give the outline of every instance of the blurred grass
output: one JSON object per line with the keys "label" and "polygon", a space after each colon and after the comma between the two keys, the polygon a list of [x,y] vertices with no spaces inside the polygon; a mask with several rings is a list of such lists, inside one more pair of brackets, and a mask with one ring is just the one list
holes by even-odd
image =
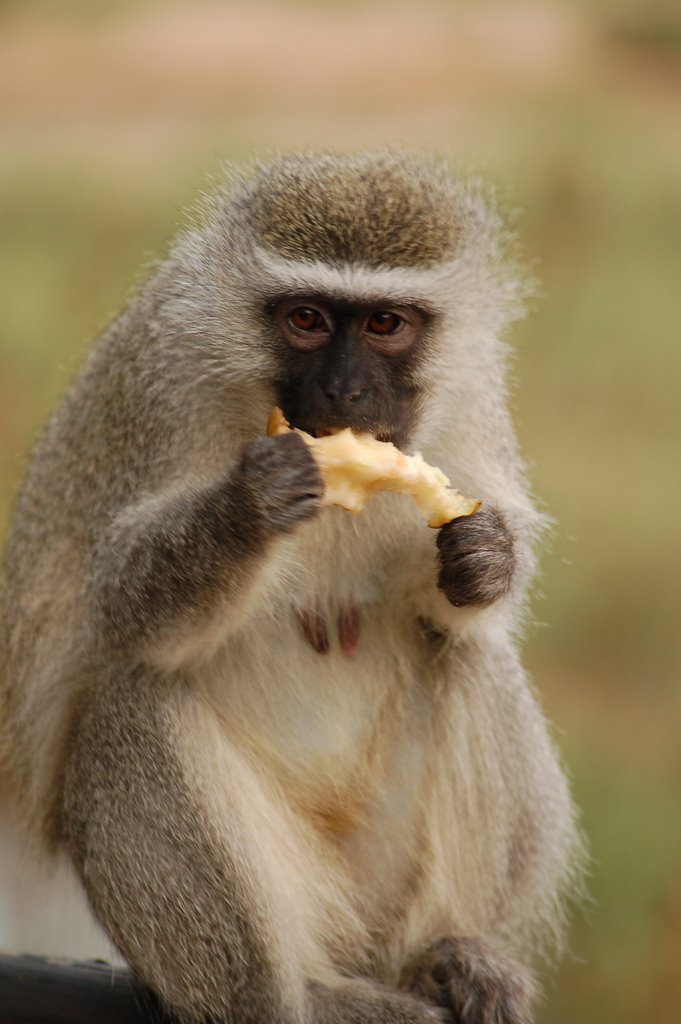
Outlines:
{"label": "blurred grass", "polygon": [[[331,115],[303,87],[290,110],[258,80],[257,65],[239,96],[182,109],[152,110],[107,110],[93,120],[65,110],[56,126],[33,109],[2,105],[7,142],[0,163],[0,526],[6,522],[25,451],[94,336],[122,304],[146,262],[159,255],[220,154],[239,158],[275,144],[362,144],[393,139],[434,146],[465,163],[479,164],[494,181],[513,184],[513,203],[526,208],[521,227],[528,259],[535,264],[544,289],[529,320],[515,330],[514,409],[536,490],[557,522],[536,609],[540,624],[530,632],[527,655],[568,762],[592,854],[590,906],[577,914],[570,957],[550,984],[544,1020],[553,1024],[634,1024],[678,1021],[681,950],[681,649],[680,406],[681,374],[679,256],[681,213],[681,82],[672,45],[651,46],[652,33],[675,34],[676,14],[663,3],[619,5],[601,1],[582,10],[567,67],[556,73],[458,88],[443,77],[417,81],[416,98],[403,109],[351,88],[328,99]],[[46,16],[48,4],[0,4],[13,18]],[[117,25],[129,16],[128,5],[101,7]],[[440,18],[447,5],[425,5],[424,17]],[[87,24],[73,2],[63,9],[78,25]]]}

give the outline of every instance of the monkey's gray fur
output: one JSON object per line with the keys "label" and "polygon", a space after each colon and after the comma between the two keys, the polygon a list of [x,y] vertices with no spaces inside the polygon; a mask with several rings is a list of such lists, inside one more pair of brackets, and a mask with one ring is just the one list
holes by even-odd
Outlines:
{"label": "monkey's gray fur", "polygon": [[[531,501],[506,407],[504,328],[521,312],[523,288],[506,259],[507,232],[481,191],[431,161],[391,151],[346,157],[306,155],[284,158],[231,179],[100,340],[36,447],[7,544],[1,605],[2,752],[28,832],[49,852],[68,851],[99,919],[136,972],[184,1019],[260,1024],[421,1024],[442,1019],[473,1024],[523,1024],[531,1019],[530,952],[561,936],[563,894],[572,881],[578,848],[570,799],[544,723],[519,664],[516,639],[542,522]],[[434,315],[424,352],[409,378],[420,397],[408,444],[485,505],[468,523],[428,531],[405,497],[379,494],[359,517],[320,505],[322,480],[299,437],[262,439],[281,363],[265,309],[273,296],[323,295],[327,301],[425,305]],[[333,625],[349,615],[361,626],[355,656],[340,648]]]}

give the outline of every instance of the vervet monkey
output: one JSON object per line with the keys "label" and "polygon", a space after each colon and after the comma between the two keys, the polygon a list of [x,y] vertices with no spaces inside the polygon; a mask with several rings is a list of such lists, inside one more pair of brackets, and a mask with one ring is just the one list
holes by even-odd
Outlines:
{"label": "vervet monkey", "polygon": [[[102,337],[36,447],[7,544],[2,599],[3,752],[29,832],[49,851],[67,849],[100,921],[133,969],[183,1020],[267,1024],[427,1024],[524,1024],[532,1018],[531,951],[561,930],[561,904],[578,847],[566,783],[518,659],[516,639],[542,521],[532,504],[506,406],[504,327],[521,312],[523,287],[506,257],[508,235],[484,193],[437,163],[392,151],[352,156],[295,155],[233,176]],[[300,435],[263,436],[271,406],[280,405],[291,424],[318,436],[344,426],[370,432],[441,467],[458,488],[485,501],[477,514],[430,531],[404,495],[380,494],[359,517],[321,505],[324,483]]]}

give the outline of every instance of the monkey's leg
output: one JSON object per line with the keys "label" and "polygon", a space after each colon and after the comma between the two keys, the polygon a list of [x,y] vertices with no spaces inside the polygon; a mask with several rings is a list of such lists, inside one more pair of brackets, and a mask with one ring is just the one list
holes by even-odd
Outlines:
{"label": "monkey's leg", "polygon": [[339,984],[329,985],[314,983],[308,987],[311,1005],[308,1021],[312,1024],[456,1024],[444,1007],[438,1007],[430,1002],[386,988],[370,981],[344,979]]}
{"label": "monkey's leg", "polygon": [[252,769],[225,736],[214,714],[179,676],[164,677],[143,666],[113,670],[101,680],[81,720],[65,775],[64,836],[95,912],[139,977],[185,1020],[269,1024],[430,1024],[444,1020],[440,1011],[411,996],[336,975],[310,925],[316,905],[303,883],[317,868],[304,862],[309,852],[288,829],[285,813],[280,814]]}
{"label": "monkey's leg", "polygon": [[220,832],[207,801],[197,796],[179,745],[183,712],[189,712],[187,743],[195,742],[197,759],[201,758],[201,736],[195,735],[196,725],[178,679],[164,679],[141,667],[99,681],[99,688],[83,718],[65,776],[64,823],[67,843],[95,913],[140,978],[176,1011],[194,1021],[210,1015],[222,1020],[238,1011],[240,1022],[295,1021],[296,991],[288,992],[264,906],[245,860],[247,853],[235,827],[232,836]]}
{"label": "monkey's leg", "polygon": [[456,1024],[532,1024],[532,1009],[537,993],[531,973],[524,967],[497,953],[480,941],[469,937],[448,937],[436,941],[406,965],[400,981],[401,987],[448,1010]]}

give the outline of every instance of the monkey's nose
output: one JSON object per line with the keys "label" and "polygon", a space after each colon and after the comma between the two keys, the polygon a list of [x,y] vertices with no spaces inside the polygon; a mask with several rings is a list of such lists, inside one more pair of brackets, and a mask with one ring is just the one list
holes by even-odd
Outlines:
{"label": "monkey's nose", "polygon": [[330,402],[335,403],[345,402],[354,403],[363,398],[367,394],[367,389],[360,386],[351,384],[347,385],[340,382],[331,381],[320,385],[322,391],[325,396]]}

